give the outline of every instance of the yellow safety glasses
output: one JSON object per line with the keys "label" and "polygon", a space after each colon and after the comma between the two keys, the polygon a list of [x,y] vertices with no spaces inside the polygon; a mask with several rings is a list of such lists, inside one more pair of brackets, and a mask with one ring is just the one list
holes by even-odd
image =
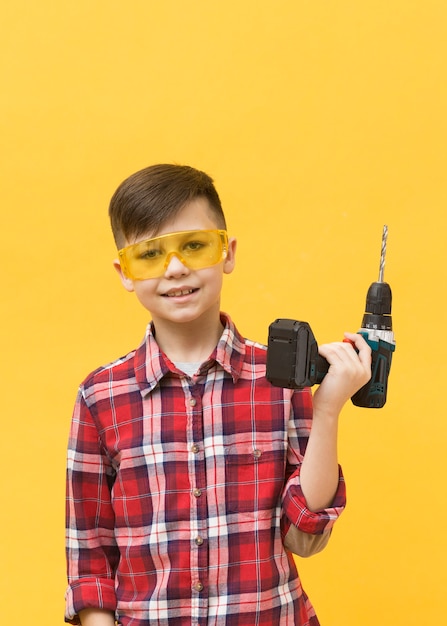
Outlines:
{"label": "yellow safety glasses", "polygon": [[119,260],[123,273],[132,280],[144,280],[159,277],[163,275],[174,255],[188,268],[194,270],[202,269],[217,264],[226,258],[228,250],[228,238],[226,230],[198,230],[196,231],[181,231],[145,240],[128,246],[118,251]]}

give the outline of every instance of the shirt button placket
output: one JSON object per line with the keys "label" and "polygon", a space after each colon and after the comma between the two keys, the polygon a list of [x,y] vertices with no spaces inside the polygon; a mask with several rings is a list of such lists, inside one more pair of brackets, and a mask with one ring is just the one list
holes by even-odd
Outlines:
{"label": "shirt button placket", "polygon": [[204,592],[206,582],[203,578],[203,572],[207,570],[208,565],[208,552],[205,546],[207,529],[206,472],[204,450],[204,440],[202,406],[201,398],[198,387],[191,388],[191,393],[195,393],[195,397],[191,396],[186,400],[187,410],[191,416],[192,430],[187,434],[190,439],[189,451],[192,456],[189,466],[191,471],[190,478],[192,489],[191,534],[192,541],[191,566],[192,590],[194,594],[198,594],[198,612],[194,617],[193,623],[198,625],[207,609],[207,598]]}

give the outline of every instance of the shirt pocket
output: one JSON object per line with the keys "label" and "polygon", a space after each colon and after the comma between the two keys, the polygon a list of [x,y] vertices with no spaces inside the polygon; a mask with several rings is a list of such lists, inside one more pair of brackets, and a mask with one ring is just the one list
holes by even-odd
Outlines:
{"label": "shirt pocket", "polygon": [[240,514],[245,517],[256,518],[271,517],[273,508],[279,507],[285,478],[285,453],[283,448],[277,449],[267,449],[263,446],[233,445],[227,448],[225,458],[226,486],[226,503],[228,512]]}

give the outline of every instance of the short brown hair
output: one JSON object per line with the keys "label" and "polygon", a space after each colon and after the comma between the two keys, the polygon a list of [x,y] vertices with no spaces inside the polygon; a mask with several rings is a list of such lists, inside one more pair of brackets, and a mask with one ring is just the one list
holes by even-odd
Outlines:
{"label": "short brown hair", "polygon": [[113,234],[117,247],[121,249],[131,237],[136,237],[151,232],[156,234],[165,222],[171,219],[189,202],[199,197],[203,197],[207,199],[214,214],[219,228],[226,229],[225,219],[219,197],[210,176],[203,172],[192,167],[172,164],[161,164],[148,167],[133,174],[123,181],[115,192],[110,202],[109,213]]}

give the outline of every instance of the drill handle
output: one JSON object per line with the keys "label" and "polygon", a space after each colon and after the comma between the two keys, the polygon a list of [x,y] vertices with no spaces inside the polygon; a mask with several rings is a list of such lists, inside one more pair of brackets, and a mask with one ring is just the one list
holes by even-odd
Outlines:
{"label": "drill handle", "polygon": [[371,378],[367,383],[352,396],[351,400],[355,406],[367,408],[381,408],[386,404],[387,395],[388,379],[391,367],[392,355],[395,349],[395,344],[379,339],[369,340],[369,332],[363,332],[361,329],[359,332],[365,339],[372,349]]}

